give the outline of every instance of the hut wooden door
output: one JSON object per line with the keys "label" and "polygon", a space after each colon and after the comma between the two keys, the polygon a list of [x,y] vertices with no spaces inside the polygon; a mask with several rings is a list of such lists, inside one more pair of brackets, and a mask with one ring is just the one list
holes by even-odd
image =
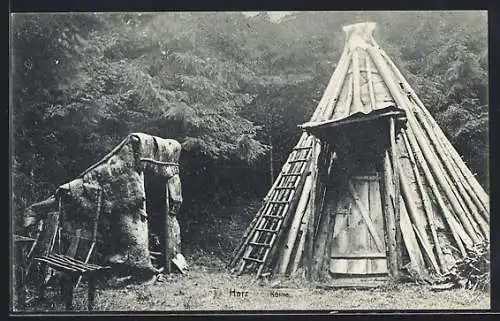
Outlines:
{"label": "hut wooden door", "polygon": [[334,217],[333,237],[331,249],[330,272],[334,274],[359,275],[388,274],[386,255],[383,216],[380,191],[380,178],[378,174],[371,173],[366,175],[354,176],[349,179],[345,190],[340,197],[335,210]]}

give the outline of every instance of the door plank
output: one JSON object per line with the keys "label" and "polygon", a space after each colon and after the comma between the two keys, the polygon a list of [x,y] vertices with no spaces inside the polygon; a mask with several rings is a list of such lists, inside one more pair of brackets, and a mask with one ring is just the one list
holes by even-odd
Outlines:
{"label": "door plank", "polygon": [[[351,208],[350,203],[350,199],[344,196],[340,198],[337,206],[334,221],[332,245],[330,250],[330,254],[346,254],[349,248],[349,243],[347,227],[347,221]],[[329,259],[330,263],[329,268],[331,273],[347,273],[347,259]]]}
{"label": "door plank", "polygon": [[[368,245],[369,233],[367,226],[364,221],[362,211],[364,210],[357,206],[353,206],[349,227],[349,232],[351,241],[350,244],[350,253],[354,254],[357,253],[361,253],[369,251]],[[353,274],[364,274],[368,273],[367,266],[368,268],[369,263],[367,259],[355,259],[349,260],[348,269],[348,273]],[[367,204],[368,200],[368,186],[366,181],[354,181],[350,180],[349,183],[356,192],[361,203]],[[355,196],[349,195],[353,198]]]}
{"label": "door plank", "polygon": [[[379,181],[370,181],[370,199],[369,204],[370,210],[370,214],[376,230],[377,235],[384,235],[383,215],[381,202],[380,185]],[[372,273],[387,273],[387,260],[379,259],[377,260],[371,260],[371,265],[370,269]],[[383,251],[385,257],[386,255],[385,238],[382,238],[383,246]]]}
{"label": "door plank", "polygon": [[383,251],[383,245],[378,235],[375,227],[372,221],[369,216],[366,208],[362,202],[361,201],[359,196],[351,182],[348,182],[349,191],[354,200],[356,205],[360,212],[374,240],[378,251]]}

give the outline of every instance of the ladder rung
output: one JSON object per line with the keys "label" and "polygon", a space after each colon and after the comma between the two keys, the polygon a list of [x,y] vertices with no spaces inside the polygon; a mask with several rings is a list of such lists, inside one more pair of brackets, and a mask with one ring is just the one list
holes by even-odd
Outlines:
{"label": "ladder rung", "polygon": [[278,231],[276,230],[267,229],[261,228],[256,228],[255,230],[263,232],[274,233],[275,233]]}
{"label": "ladder rung", "polygon": [[279,186],[274,188],[277,190],[281,190],[290,189],[296,189],[296,187],[292,186]]}
{"label": "ladder rung", "polygon": [[278,220],[280,220],[284,217],[279,215],[273,215],[265,214],[261,216],[264,216],[262,217],[274,218]]}
{"label": "ladder rung", "polygon": [[250,245],[257,246],[266,247],[270,248],[272,246],[269,244],[265,243],[249,242]]}
{"label": "ladder rung", "polygon": [[264,263],[264,261],[263,260],[250,257],[243,257],[243,260],[256,262],[259,263]]}
{"label": "ladder rung", "polygon": [[274,204],[289,204],[289,201],[269,201],[269,203]]}
{"label": "ladder rung", "polygon": [[313,148],[310,146],[304,146],[302,147],[296,147],[292,150],[308,150]]}
{"label": "ladder rung", "polygon": [[309,160],[304,158],[303,159],[299,159],[293,160],[288,161],[288,163],[295,163],[302,162],[306,162]]}
{"label": "ladder rung", "polygon": [[282,176],[300,176],[303,174],[301,173],[282,173]]}
{"label": "ladder rung", "polygon": [[274,218],[278,220],[280,220],[284,217],[279,215],[273,215],[265,214],[261,216],[263,217]]}

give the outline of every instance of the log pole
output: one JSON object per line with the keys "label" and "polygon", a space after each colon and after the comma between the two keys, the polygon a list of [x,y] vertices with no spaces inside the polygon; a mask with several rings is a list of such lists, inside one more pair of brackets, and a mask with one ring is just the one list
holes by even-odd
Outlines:
{"label": "log pole", "polygon": [[[456,245],[457,245],[462,255],[466,257],[466,252],[464,247],[462,243],[463,235],[466,232],[462,230],[461,236],[459,238],[459,232],[455,223],[455,220],[447,205],[446,205],[444,201],[437,185],[426,161],[415,138],[412,134],[410,130],[406,132],[408,139],[411,148],[415,153],[417,160],[421,166],[426,180],[428,184],[432,191],[438,205],[449,227]],[[462,228],[459,225],[458,228]]]}
{"label": "log pole", "polygon": [[306,179],[306,180],[302,194],[296,209],[290,229],[288,233],[287,238],[285,243],[285,247],[282,254],[279,266],[278,274],[285,274],[288,266],[294,245],[296,241],[297,237],[304,214],[307,209],[307,205],[310,200],[310,194],[312,182],[312,178],[310,174]]}
{"label": "log pole", "polygon": [[338,110],[338,114],[342,113],[342,116],[339,115],[339,117],[341,117],[348,116],[349,112],[353,99],[353,89],[354,83],[352,75],[352,73],[347,84],[348,88],[347,95],[346,99],[344,103],[341,107],[342,108],[339,112]]}
{"label": "log pole", "polygon": [[412,150],[408,141],[408,138],[405,131],[403,131],[402,136],[404,143],[408,152],[409,158],[412,165],[414,175],[416,179],[417,186],[422,200],[424,210],[431,233],[437,258],[441,267],[441,270],[444,274],[448,271],[443,255],[440,243],[437,236],[436,225],[435,227],[433,212],[430,198],[425,189],[423,183],[422,178],[420,175],[413,151]]}
{"label": "log pole", "polygon": [[405,175],[400,175],[400,182],[403,198],[407,206],[407,210],[410,219],[415,227],[417,231],[417,235],[422,245],[423,253],[425,253],[434,269],[437,273],[441,273],[437,263],[433,253],[424,227],[419,224],[419,220],[417,218],[418,212],[414,203],[414,199],[412,199],[410,189],[409,183]]}
{"label": "log pole", "polygon": [[318,105],[317,109],[311,118],[311,121],[317,121],[329,119],[333,113],[333,111],[338,101],[338,97],[348,69],[350,62],[350,55],[346,46],[340,58],[338,66],[335,70],[331,78],[323,96]]}
{"label": "log pole", "polygon": [[290,267],[290,275],[295,275],[296,272],[299,264],[302,260],[303,261],[305,256],[303,255],[307,230],[307,225],[309,221],[310,209],[309,210],[310,204],[309,202],[308,205],[308,209],[306,209],[304,216],[301,223],[300,233],[300,237],[296,253],[293,261]]}
{"label": "log pole", "polygon": [[352,67],[353,73],[352,71],[353,87],[353,93],[352,108],[351,113],[362,111],[363,107],[363,105],[360,98],[361,94],[360,83],[360,74],[359,57],[359,53],[357,49],[353,49],[352,63]]}
{"label": "log pole", "polygon": [[439,126],[427,110],[422,102],[411,87],[408,82],[387,54],[380,48],[380,54],[384,57],[391,67],[393,71],[403,84],[410,95],[417,104],[417,105],[429,120],[434,131],[434,135],[446,146],[451,154],[452,158],[471,187],[472,189],[480,199],[486,210],[489,203],[488,196],[481,185],[477,181],[472,173],[462,160],[461,157],[446,137],[446,136]]}
{"label": "log pole", "polygon": [[442,188],[451,204],[454,211],[457,215],[469,237],[473,240],[474,243],[478,243],[479,240],[468,219],[462,207],[457,199],[453,190],[446,180],[445,175],[436,158],[431,151],[431,146],[427,143],[425,138],[421,132],[412,114],[408,112],[408,122],[417,141],[421,148],[422,152],[439,184]]}
{"label": "log pole", "polygon": [[430,151],[430,147],[423,136],[416,122],[415,117],[411,111],[409,105],[409,100],[404,98],[400,90],[396,85],[390,74],[391,71],[387,68],[387,65],[384,61],[380,52],[376,50],[372,47],[368,47],[367,50],[373,60],[396,102],[399,107],[406,110],[408,122],[413,131],[422,150],[424,155],[428,162],[432,170],[434,175],[443,189],[453,208],[463,225],[465,229],[475,244],[478,240],[460,205],[454,196],[445,179],[441,169],[436,161],[435,156]]}
{"label": "log pole", "polygon": [[[256,216],[252,222],[253,227],[247,229],[248,235],[244,236],[237,252],[236,257],[233,261],[236,264],[243,254],[243,257],[247,256],[251,253],[252,248],[246,245],[248,241],[255,242],[261,237],[261,233],[253,233],[256,228],[264,228],[268,223],[267,221],[262,219],[263,215],[268,215],[273,209],[273,205],[268,201],[277,201],[285,199],[287,200],[292,192],[289,190],[276,190],[275,187],[280,183],[287,185],[291,182],[291,178],[282,176],[283,173],[286,173],[292,170],[297,171],[293,166],[297,164],[290,165],[289,161],[296,158],[299,152],[300,151],[294,151],[289,157],[286,164],[284,165],[280,174],[264,199],[264,204],[261,211]],[[307,146],[310,144],[313,137],[304,132],[296,146],[299,147]],[[247,265],[247,261],[241,260],[240,265],[236,270],[237,274],[241,274]],[[288,212],[288,203],[285,207],[284,212]]]}
{"label": "log pole", "polygon": [[314,246],[313,261],[312,267],[313,273],[314,278],[318,278],[320,276],[320,272],[324,257],[328,236],[333,232],[328,229],[330,217],[329,213],[323,212],[325,211],[320,211],[320,215],[319,222],[320,230],[315,237],[316,241]]}
{"label": "log pole", "polygon": [[427,120],[419,110],[416,110],[416,116],[420,121],[429,136],[438,138],[431,141],[449,174],[451,175],[451,179],[458,190],[461,196],[467,205],[475,219],[480,226],[485,236],[489,235],[489,229],[487,225],[487,220],[490,218],[487,210],[479,199],[476,193],[469,186],[466,179],[462,174],[450,154],[450,150],[446,146],[441,140],[438,133],[434,132],[432,127]]}
{"label": "log pole", "polygon": [[375,93],[373,83],[371,66],[370,59],[370,58],[367,54],[366,59],[366,70],[368,81],[368,88],[369,90],[370,102],[373,110],[374,109],[376,108],[376,104]]}
{"label": "log pole", "polygon": [[398,269],[400,271],[402,267],[402,258],[403,240],[400,221],[400,203],[401,197],[399,173],[400,166],[399,165],[399,154],[397,148],[396,138],[395,121],[395,117],[389,118],[390,151],[392,164],[391,165],[392,170],[393,188],[394,188],[392,197],[392,201],[394,205],[394,213],[396,232],[396,250]]}
{"label": "log pole", "polygon": [[[313,275],[312,271],[313,267],[314,232],[314,224],[316,212],[316,199],[317,177],[317,161],[311,164],[312,168],[311,171],[312,181],[312,185],[310,197],[310,210],[309,223],[308,221],[306,240],[307,244],[306,248],[307,266],[307,278],[312,281]],[[317,145],[314,141],[312,150],[313,154],[313,158],[317,160],[316,154],[317,152]]]}
{"label": "log pole", "polygon": [[392,180],[390,175],[391,169],[389,154],[387,150],[384,155],[383,164],[383,200],[384,218],[387,242],[388,262],[390,272],[393,277],[397,278],[399,274],[397,261],[396,238],[396,229],[394,213],[394,208],[391,201]]}
{"label": "log pole", "polygon": [[308,162],[301,165],[305,168],[301,169],[302,174],[299,180],[294,182],[294,187],[295,193],[290,193],[287,197],[288,204],[285,204],[284,211],[282,212],[285,217],[276,223],[271,223],[271,228],[277,230],[277,233],[273,234],[269,240],[272,245],[270,250],[263,253],[264,254],[263,259],[264,263],[258,268],[257,276],[260,276],[263,270],[269,263],[273,261],[280,245],[286,230],[289,226],[290,221],[293,215],[290,213],[295,213],[296,207],[304,187],[306,178],[310,174],[308,169],[311,165],[311,163],[317,166],[317,155],[313,154],[312,155]]}

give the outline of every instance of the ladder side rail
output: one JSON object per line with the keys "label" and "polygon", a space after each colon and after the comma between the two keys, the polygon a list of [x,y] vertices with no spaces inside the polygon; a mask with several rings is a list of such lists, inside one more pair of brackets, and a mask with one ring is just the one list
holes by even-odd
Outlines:
{"label": "ladder side rail", "polygon": [[[283,225],[286,225],[290,218],[290,215],[286,215],[294,209],[294,203],[296,203],[297,195],[301,195],[296,192],[300,191],[307,175],[307,171],[303,171],[303,174],[300,179],[295,182],[294,187],[293,193],[290,193],[288,199],[287,198],[288,203],[281,207],[281,212],[285,214],[280,219],[270,225],[271,229],[278,231],[274,234],[265,236],[264,239],[259,240],[260,243],[269,244],[271,247],[263,247],[257,250],[258,256],[259,258],[263,256],[263,261],[266,261],[269,254],[270,248],[274,245],[278,235],[283,233],[282,228]],[[301,165],[305,169],[309,168],[310,161]],[[259,271],[263,270],[259,267]],[[261,250],[264,249],[264,251]]]}

